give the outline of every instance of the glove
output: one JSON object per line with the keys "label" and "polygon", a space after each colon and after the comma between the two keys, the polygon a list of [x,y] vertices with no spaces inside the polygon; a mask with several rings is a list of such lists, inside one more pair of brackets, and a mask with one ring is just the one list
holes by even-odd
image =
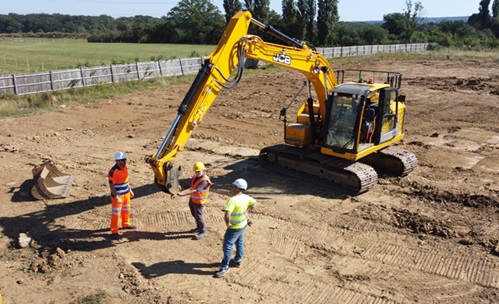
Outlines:
{"label": "glove", "polygon": [[122,201],[120,197],[118,196],[116,196],[116,202],[118,203],[122,203]]}

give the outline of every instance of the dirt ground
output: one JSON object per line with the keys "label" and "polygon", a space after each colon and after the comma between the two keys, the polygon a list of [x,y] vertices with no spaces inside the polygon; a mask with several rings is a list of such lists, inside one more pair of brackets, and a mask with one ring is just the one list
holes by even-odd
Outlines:
{"label": "dirt ground", "polygon": [[[194,162],[203,160],[214,183],[205,212],[209,236],[196,242],[187,231],[196,226],[188,210],[187,198],[171,198],[153,185],[153,172],[143,159],[157,150],[189,86],[182,86],[134,93],[81,106],[62,107],[55,111],[22,118],[0,120],[0,179],[1,183],[0,240],[0,291],[5,303],[99,303],[166,303],[499,303],[499,62],[474,60],[408,61],[384,60],[334,68],[359,68],[401,71],[404,75],[402,90],[407,96],[406,136],[401,146],[417,155],[420,166],[407,177],[397,178],[380,174],[379,184],[368,192],[353,196],[323,180],[259,163],[258,152],[264,146],[282,143],[283,127],[278,118],[280,109],[288,104],[304,81],[302,74],[283,70],[270,70],[263,74],[245,76],[237,88],[220,95],[176,161],[184,167],[184,182],[189,179]],[[251,226],[245,232],[246,253],[242,267],[233,269],[222,279],[213,278],[222,257],[222,240],[225,229],[221,209],[227,200],[230,182],[239,177],[245,178],[249,184],[248,193],[258,201]],[[132,201],[132,222],[139,226],[136,231],[124,231],[119,241],[108,238],[111,209],[106,175],[118,150],[128,153],[131,185],[137,195]],[[40,201],[31,196],[32,168],[46,159],[52,159],[63,172],[75,175],[75,182],[68,198]],[[33,240],[30,246],[21,249],[17,241],[21,233],[29,233]]]}

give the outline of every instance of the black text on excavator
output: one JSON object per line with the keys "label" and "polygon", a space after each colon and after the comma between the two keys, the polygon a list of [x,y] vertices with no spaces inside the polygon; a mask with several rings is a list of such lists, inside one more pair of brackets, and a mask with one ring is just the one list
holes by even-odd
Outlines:
{"label": "black text on excavator", "polygon": [[[230,20],[216,48],[204,61],[198,74],[179,107],[177,115],[156,153],[145,158],[155,172],[155,182],[162,190],[172,193],[178,188],[179,170],[173,162],[221,90],[235,88],[242,77],[245,58],[266,62],[300,72],[307,78],[308,98],[299,109],[294,122],[285,124],[285,144],[262,148],[261,159],[326,179],[341,185],[357,193],[365,192],[378,182],[377,169],[399,176],[407,175],[417,167],[418,161],[414,154],[393,145],[404,138],[405,96],[399,94],[402,77],[401,73],[367,70],[333,70],[329,61],[311,45],[288,36],[254,19],[249,11],[240,11]],[[247,34],[250,23],[283,41],[286,45],[265,42],[259,36]],[[355,75],[356,81],[345,81],[349,75]],[[237,74],[229,80],[231,74],[237,67]],[[285,108],[280,113],[286,118]]]}

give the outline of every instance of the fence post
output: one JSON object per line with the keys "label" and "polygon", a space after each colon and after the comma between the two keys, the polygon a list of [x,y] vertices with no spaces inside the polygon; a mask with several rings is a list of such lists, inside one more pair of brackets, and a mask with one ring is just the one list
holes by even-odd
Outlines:
{"label": "fence post", "polygon": [[158,61],[158,65],[159,69],[160,77],[163,77],[164,76],[163,73],[161,65],[161,61],[159,59]]}
{"label": "fence post", "polygon": [[51,71],[49,71],[49,75],[50,83],[51,91],[54,91],[53,76],[53,72]]}
{"label": "fence post", "polygon": [[181,58],[179,58],[179,62],[182,75],[185,75],[183,69],[182,62]]}
{"label": "fence post", "polygon": [[111,79],[113,84],[115,83],[115,79],[113,70],[113,66],[112,64],[110,65]]}
{"label": "fence post", "polygon": [[136,80],[140,80],[140,75],[139,64],[140,63],[136,62],[137,75],[138,79]]}
{"label": "fence post", "polygon": [[83,69],[84,68],[80,67],[80,71],[82,83],[83,87],[84,87],[86,86],[85,81],[85,79]]}
{"label": "fence post", "polygon": [[16,76],[14,73],[12,76],[13,79],[14,91],[15,96],[16,95],[18,95],[18,91],[17,87]]}

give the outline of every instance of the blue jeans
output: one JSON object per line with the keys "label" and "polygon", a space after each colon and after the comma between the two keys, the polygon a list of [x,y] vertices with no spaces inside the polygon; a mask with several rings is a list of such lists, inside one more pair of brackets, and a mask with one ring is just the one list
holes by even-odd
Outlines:
{"label": "blue jeans", "polygon": [[240,262],[242,260],[244,253],[244,233],[245,227],[238,229],[227,229],[224,236],[223,247],[224,257],[221,263],[220,268],[221,270],[228,269],[230,261],[232,257],[232,252],[234,244],[236,247],[236,255],[234,259],[236,262]]}

